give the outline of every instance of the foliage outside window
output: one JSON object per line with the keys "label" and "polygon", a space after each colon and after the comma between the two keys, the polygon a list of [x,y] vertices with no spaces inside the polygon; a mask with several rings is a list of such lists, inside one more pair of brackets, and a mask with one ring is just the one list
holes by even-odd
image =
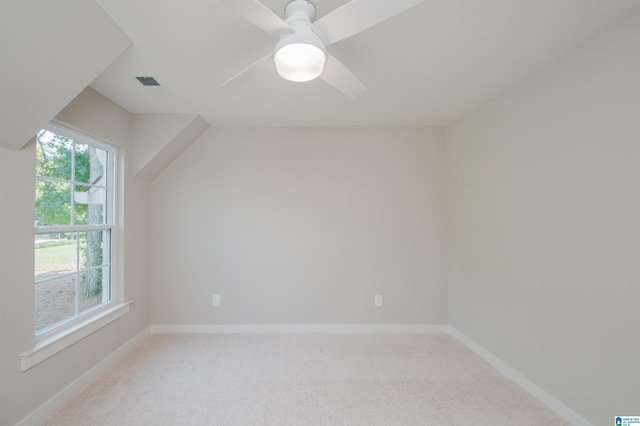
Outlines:
{"label": "foliage outside window", "polygon": [[89,316],[112,301],[111,283],[112,269],[111,241],[113,225],[113,180],[115,150],[105,144],[86,136],[55,127],[49,127],[38,132],[36,139],[35,246],[35,331],[37,336],[72,324]]}

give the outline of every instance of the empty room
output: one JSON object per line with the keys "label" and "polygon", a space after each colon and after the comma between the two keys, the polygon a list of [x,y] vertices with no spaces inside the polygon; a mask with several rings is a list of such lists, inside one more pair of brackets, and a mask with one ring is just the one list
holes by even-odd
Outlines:
{"label": "empty room", "polygon": [[533,425],[640,425],[640,38],[640,0],[137,0],[2,0],[0,14],[0,426],[61,425]]}

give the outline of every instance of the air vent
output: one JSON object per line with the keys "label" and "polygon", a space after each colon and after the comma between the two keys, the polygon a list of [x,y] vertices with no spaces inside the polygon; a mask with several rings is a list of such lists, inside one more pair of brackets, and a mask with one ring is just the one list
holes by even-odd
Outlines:
{"label": "air vent", "polygon": [[135,77],[142,85],[147,86],[160,86],[159,82],[154,78],[150,76],[139,76]]}

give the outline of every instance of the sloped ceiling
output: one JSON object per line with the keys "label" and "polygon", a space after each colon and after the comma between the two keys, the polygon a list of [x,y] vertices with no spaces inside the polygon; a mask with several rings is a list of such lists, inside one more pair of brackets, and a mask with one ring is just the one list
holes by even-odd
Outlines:
{"label": "sloped ceiling", "polygon": [[42,125],[48,122],[88,85],[110,64],[131,45],[131,41],[94,0],[3,0],[0,5],[0,147],[20,150],[32,138]]}
{"label": "sloped ceiling", "polygon": [[181,114],[134,114],[133,119],[132,134],[134,142],[132,159],[134,176],[140,179],[151,181],[200,136],[211,126],[201,115]]}
{"label": "sloped ceiling", "polygon": [[[135,44],[92,83],[92,87],[134,113],[177,113],[200,114],[213,125],[251,126],[350,125],[445,125],[484,103],[512,85],[640,9],[639,0],[427,0],[415,7],[359,34],[330,46],[328,50],[352,70],[369,89],[355,99],[349,99],[321,80],[304,83],[290,83],[272,71],[236,90],[219,88],[222,83],[249,65],[272,51],[276,40],[240,17],[221,0],[192,0],[170,1],[144,0],[97,0],[130,37]],[[348,0],[315,0],[318,19],[344,4]],[[134,79],[135,75],[153,75],[161,84],[162,88],[144,88]],[[282,16],[287,0],[260,0],[268,7]]]}

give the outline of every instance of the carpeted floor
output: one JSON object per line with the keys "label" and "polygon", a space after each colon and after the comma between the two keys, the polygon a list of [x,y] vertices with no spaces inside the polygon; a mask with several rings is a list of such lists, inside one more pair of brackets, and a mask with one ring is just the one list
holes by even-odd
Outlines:
{"label": "carpeted floor", "polygon": [[149,337],[125,355],[78,396],[45,422],[46,425],[155,425],[253,425],[296,426],[329,425],[333,426],[380,425],[567,425],[562,419],[532,396],[505,378],[462,344],[446,334],[262,334],[156,334]]}

